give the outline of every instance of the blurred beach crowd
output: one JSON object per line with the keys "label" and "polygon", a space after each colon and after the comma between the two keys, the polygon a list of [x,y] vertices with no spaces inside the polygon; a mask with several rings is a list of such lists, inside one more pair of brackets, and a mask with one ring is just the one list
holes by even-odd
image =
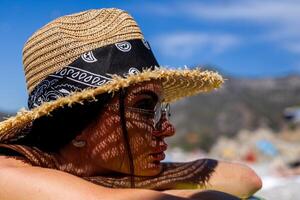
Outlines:
{"label": "blurred beach crowd", "polygon": [[262,190],[258,192],[258,195],[266,199],[279,200],[297,200],[300,196],[300,174],[291,173],[291,169],[295,168],[299,165],[300,157],[300,127],[297,126],[292,129],[287,128],[279,132],[275,132],[265,126],[253,131],[245,130],[240,130],[234,138],[220,137],[218,140],[208,153],[200,149],[189,152],[185,152],[179,148],[172,148],[167,155],[167,160],[171,161],[189,161],[201,158],[214,158],[233,161],[242,162],[250,166],[259,174],[263,181],[263,186]]}

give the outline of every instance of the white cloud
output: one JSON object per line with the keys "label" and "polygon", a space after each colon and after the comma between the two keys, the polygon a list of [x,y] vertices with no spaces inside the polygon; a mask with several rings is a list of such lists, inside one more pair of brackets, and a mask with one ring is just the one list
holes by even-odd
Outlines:
{"label": "white cloud", "polygon": [[226,34],[213,34],[194,32],[176,32],[160,35],[152,39],[152,43],[157,46],[158,50],[162,55],[184,59],[187,59],[196,55],[198,55],[202,52],[213,54],[218,54],[223,52],[228,49],[233,47],[240,43],[240,39],[232,35]]}
{"label": "white cloud", "polygon": [[250,20],[258,22],[273,22],[277,23],[284,22],[284,23],[293,21],[295,23],[300,16],[299,8],[300,10],[300,1],[293,1],[287,0],[283,1],[275,0],[245,0],[243,1],[237,1],[229,3],[217,4],[207,4],[195,3],[182,5],[180,9],[182,9],[181,11],[190,16],[203,19],[204,18],[210,19],[225,20]]}
{"label": "white cloud", "polygon": [[284,44],[284,47],[288,50],[295,53],[300,54],[300,41],[294,41],[293,43],[291,42],[288,43],[288,42]]}
{"label": "white cloud", "polygon": [[187,16],[195,19],[226,20],[246,20],[266,22],[273,22],[277,23],[284,22],[297,22],[300,16],[300,1],[296,0],[245,0],[241,1],[237,0],[235,1],[223,1],[223,3],[218,2],[214,3],[204,3],[200,1],[176,1],[173,3],[164,4],[162,3],[149,3],[138,9],[142,13],[148,13],[153,15],[170,16],[180,16],[185,17]]}
{"label": "white cloud", "polygon": [[[175,3],[165,4],[148,4],[145,10],[141,10],[141,12],[147,12],[151,11],[151,14],[165,16],[184,17],[188,17],[194,20],[205,20],[226,22],[237,21],[245,23],[255,23],[265,25],[265,32],[252,36],[262,42],[269,41],[293,53],[300,54],[300,1],[298,0],[235,0],[230,1],[217,1],[206,3],[199,1],[175,1]],[[199,38],[198,43],[203,43]],[[185,52],[188,54],[191,52]]]}

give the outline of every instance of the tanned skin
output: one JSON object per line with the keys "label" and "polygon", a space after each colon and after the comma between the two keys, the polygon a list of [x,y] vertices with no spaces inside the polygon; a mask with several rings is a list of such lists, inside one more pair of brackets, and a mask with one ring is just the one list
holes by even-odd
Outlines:
{"label": "tanned skin", "polygon": [[[22,191],[30,196],[30,199],[56,199],[63,195],[72,199],[86,199],[87,195],[91,199],[101,199],[107,197],[106,199],[141,199],[141,195],[147,199],[204,199],[209,196],[211,200],[221,196],[225,199],[234,199],[234,197],[220,192],[228,193],[241,198],[248,197],[260,189],[262,184],[260,179],[253,170],[241,164],[205,159],[201,159],[186,163],[162,163],[167,146],[164,139],[175,134],[175,130],[164,114],[160,122],[161,127],[158,131],[153,127],[153,123],[150,117],[126,108],[139,108],[153,110],[158,101],[162,101],[163,92],[159,81],[150,81],[141,84],[130,86],[124,99],[125,107],[126,126],[130,140],[130,147],[133,157],[135,187],[144,189],[109,189],[113,188],[130,188],[130,163],[124,143],[118,107],[119,100],[117,95],[105,106],[97,118],[86,127],[74,140],[83,141],[85,145],[81,147],[76,146],[71,142],[64,146],[58,153],[52,154],[37,151],[34,155],[43,155],[44,163],[52,169],[41,168],[40,165],[29,160],[22,161],[11,158],[0,157],[1,165],[0,186],[0,195],[10,199],[23,199],[22,195],[12,191]],[[30,151],[25,147],[9,147],[22,152]],[[219,192],[207,192],[207,190],[215,190]]]}

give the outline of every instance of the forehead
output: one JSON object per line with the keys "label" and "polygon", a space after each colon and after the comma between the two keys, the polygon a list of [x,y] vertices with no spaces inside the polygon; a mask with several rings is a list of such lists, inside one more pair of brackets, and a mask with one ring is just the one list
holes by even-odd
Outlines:
{"label": "forehead", "polygon": [[161,81],[157,80],[151,80],[149,81],[140,83],[129,86],[127,90],[128,93],[126,94],[131,95],[137,95],[147,91],[155,93],[158,97],[161,97],[163,92],[162,85]]}
{"label": "forehead", "polygon": [[[146,81],[141,83],[135,84],[132,85],[127,88],[127,93],[125,98],[125,102],[126,104],[130,103],[139,97],[146,93],[146,94],[150,92],[155,94],[156,95],[158,100],[162,100],[163,90],[161,81],[157,80],[149,80],[151,81]],[[114,95],[112,99],[111,98],[110,103],[118,103],[119,99],[118,95]]]}

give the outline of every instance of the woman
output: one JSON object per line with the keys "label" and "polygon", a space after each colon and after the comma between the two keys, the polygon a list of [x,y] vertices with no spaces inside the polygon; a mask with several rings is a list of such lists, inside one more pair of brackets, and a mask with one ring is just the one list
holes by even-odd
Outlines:
{"label": "woman", "polygon": [[[167,146],[163,138],[174,135],[174,128],[168,120],[169,112],[169,102],[201,92],[207,92],[219,87],[223,82],[222,77],[214,72],[195,70],[173,70],[160,68],[152,52],[149,44],[144,39],[139,27],[129,14],[119,9],[103,9],[99,10],[91,10],[59,18],[41,28],[26,42],[23,52],[23,61],[29,96],[28,103],[29,111],[23,111],[0,124],[0,149],[1,155],[0,195],[2,199],[129,199],[177,199],[194,198],[203,199],[208,198],[213,199],[220,195],[224,198],[232,198],[221,191],[240,197],[248,197],[261,187],[261,179],[250,169],[243,165],[207,159],[198,160],[187,163],[162,163]],[[198,193],[204,190],[216,190],[220,193]],[[142,188],[140,189],[120,189],[122,188]]]}

